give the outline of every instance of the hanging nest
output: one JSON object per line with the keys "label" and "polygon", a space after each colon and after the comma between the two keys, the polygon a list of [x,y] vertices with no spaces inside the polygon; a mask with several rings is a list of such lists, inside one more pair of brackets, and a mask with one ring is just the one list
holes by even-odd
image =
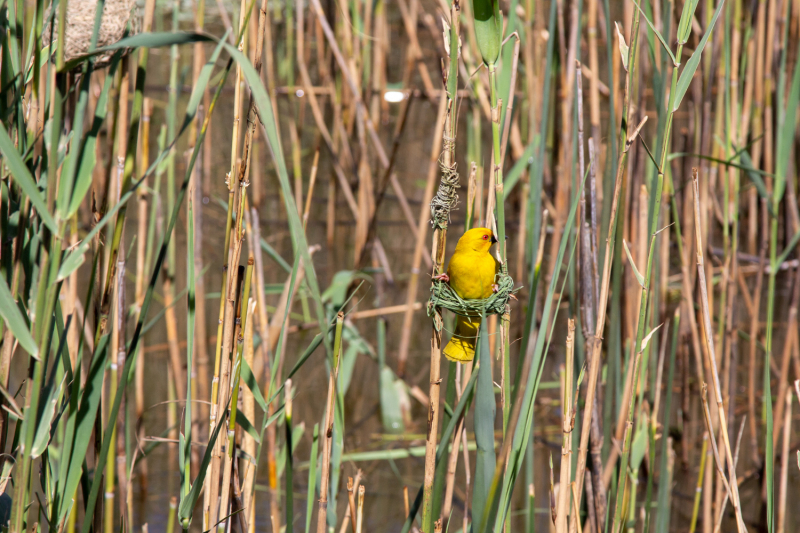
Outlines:
{"label": "hanging nest", "polygon": [[503,315],[506,311],[506,307],[513,294],[520,289],[514,287],[514,282],[510,275],[499,271],[494,278],[498,289],[486,299],[462,299],[449,284],[441,280],[435,280],[431,287],[431,295],[427,305],[427,315],[433,317],[437,308],[447,309],[458,315],[466,317],[477,317],[492,314]]}
{"label": "hanging nest", "polygon": [[[64,56],[66,62],[86,54],[89,50],[94,30],[95,14],[98,0],[69,0],[67,5]],[[135,0],[105,0],[102,17],[98,35],[97,48],[113,44],[126,36],[137,34],[141,29],[141,19]],[[100,68],[108,65],[114,53],[110,51],[95,57],[95,67]],[[49,22],[50,14],[49,10],[45,14],[45,25],[42,36],[43,46],[49,45],[51,39]],[[53,18],[54,29],[52,39],[54,47],[58,40],[58,12]],[[126,54],[130,51],[126,50],[122,54]]]}
{"label": "hanging nest", "polygon": [[[519,288],[515,289],[513,280],[504,266],[495,276],[496,291],[486,299],[462,299],[449,284],[441,280],[434,280],[431,287],[431,295],[427,304],[427,313],[429,317],[434,317],[437,309],[447,309],[458,315],[469,317],[476,317],[492,314],[504,315],[509,300]],[[458,201],[457,190],[460,186],[456,163],[445,165],[440,156],[439,162],[441,178],[437,192],[430,204],[431,212],[431,224],[434,229],[446,230],[450,221],[450,213],[457,207]],[[443,136],[443,151],[451,150],[455,139]],[[438,330],[441,325],[441,321],[434,321]]]}

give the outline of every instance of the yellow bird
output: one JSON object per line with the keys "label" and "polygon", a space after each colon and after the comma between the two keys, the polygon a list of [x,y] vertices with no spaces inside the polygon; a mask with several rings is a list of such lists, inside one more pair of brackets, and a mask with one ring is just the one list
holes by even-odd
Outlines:
{"label": "yellow bird", "polygon": [[[489,228],[473,228],[462,235],[458,242],[454,253],[449,262],[447,273],[435,277],[448,283],[462,299],[483,299],[488,297],[496,290],[495,277],[499,264],[490,252],[490,248],[497,240]],[[444,355],[451,361],[464,363],[474,360],[475,348],[481,321],[480,317],[465,317],[458,315],[455,332],[443,351]]]}

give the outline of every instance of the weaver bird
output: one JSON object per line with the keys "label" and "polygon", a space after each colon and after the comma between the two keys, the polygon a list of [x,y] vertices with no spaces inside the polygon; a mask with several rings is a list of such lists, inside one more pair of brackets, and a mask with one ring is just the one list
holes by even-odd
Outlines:
{"label": "weaver bird", "polygon": [[[450,260],[446,274],[442,274],[434,278],[447,282],[462,299],[485,299],[498,289],[494,282],[499,264],[489,250],[497,240],[489,228],[473,228],[462,235]],[[464,363],[474,360],[475,348],[481,321],[480,317],[466,317],[458,315],[454,334],[443,350],[444,355],[451,361]]]}

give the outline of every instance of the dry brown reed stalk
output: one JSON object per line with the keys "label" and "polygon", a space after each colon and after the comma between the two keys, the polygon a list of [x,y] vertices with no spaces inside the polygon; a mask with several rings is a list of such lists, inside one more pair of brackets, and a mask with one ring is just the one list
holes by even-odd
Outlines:
{"label": "dry brown reed stalk", "polygon": [[310,173],[310,177],[308,193],[303,211],[302,219],[304,231],[306,229],[311,207],[311,203],[314,187],[315,186],[318,168],[319,154],[318,148],[315,153]]}
{"label": "dry brown reed stalk", "polygon": [[791,426],[792,406],[792,394],[791,390],[785,390],[785,417],[783,423],[783,434],[781,456],[781,475],[778,500],[777,519],[777,525],[776,529],[777,533],[784,533],[786,530],[786,519],[788,484],[788,477],[790,453]]}
{"label": "dry brown reed stalk", "polygon": [[[134,302],[135,315],[133,319],[138,322],[140,312],[144,297],[145,264],[146,252],[145,247],[147,239],[144,237],[147,233],[146,226],[148,218],[148,205],[147,182],[139,186],[137,195],[138,203],[138,221],[136,263],[136,276]],[[136,358],[135,369],[135,414],[137,422],[137,440],[141,441],[145,437],[142,421],[145,408],[144,370],[145,356]],[[150,98],[145,98],[143,104],[141,144],[139,168],[146,169],[149,165],[150,132],[152,108],[152,102]],[[141,459],[139,468],[140,488],[143,493],[147,491],[148,483],[147,459],[144,455]],[[139,343],[139,352],[145,354],[145,340],[143,337]]]}
{"label": "dry brown reed stalk", "polygon": [[326,533],[327,529],[327,518],[328,491],[330,471],[330,459],[333,440],[334,404],[339,367],[342,336],[342,327],[344,319],[344,314],[341,310],[337,315],[336,322],[336,337],[334,341],[334,356],[333,365],[330,371],[327,396],[325,422],[323,436],[322,459],[320,477],[320,497],[318,505],[317,528],[317,533]]}
{"label": "dry brown reed stalk", "polygon": [[[578,503],[576,483],[574,481],[570,483],[571,494],[573,505],[572,512],[573,516],[580,516],[579,508],[577,506]],[[572,521],[577,524],[577,532],[582,533],[583,530],[579,519]]]}
{"label": "dry brown reed stalk", "polygon": [[[703,328],[707,346],[707,354],[712,375],[715,392],[717,409],[731,483],[730,487],[725,487],[730,493],[731,502],[736,512],[737,520],[737,528],[741,532],[746,530],[742,519],[738,493],[738,485],[728,433],[728,426],[726,414],[721,394],[714,345],[709,308],[708,295],[705,274],[703,248],[700,231],[700,206],[697,169],[695,168],[692,175],[694,198],[696,250],[698,273],[698,279],[700,288],[701,306],[703,317]],[[720,461],[709,414],[707,418],[708,426],[712,447],[715,452],[715,460]],[[726,486],[727,482],[723,473],[722,464],[718,464],[718,473]],[[703,399],[705,404],[705,394]]]}
{"label": "dry brown reed stalk", "polygon": [[574,421],[572,409],[573,405],[572,397],[573,389],[575,322],[573,318],[569,318],[566,342],[566,357],[565,364],[561,371],[562,375],[561,384],[561,398],[562,422],[561,426],[562,442],[559,487],[555,526],[556,533],[564,533],[568,532],[571,494],[570,488],[572,457],[572,432]]}
{"label": "dry brown reed stalk", "polygon": [[358,185],[358,215],[354,235],[354,265],[361,261],[362,250],[366,249],[370,221],[374,216],[374,190],[372,174],[368,159],[367,145],[362,119],[357,124],[358,139],[360,150],[360,155],[357,167]]}
{"label": "dry brown reed stalk", "polygon": [[[587,520],[587,526],[590,532],[594,533],[599,531],[597,523],[596,506],[592,484],[591,474],[587,471],[585,474],[585,479],[584,484],[587,500],[586,499],[588,519]],[[574,494],[574,503],[577,504],[577,491]],[[576,521],[577,526],[580,528],[580,522]],[[576,509],[576,515],[579,516],[579,514]]]}
{"label": "dry brown reed stalk", "polygon": [[408,486],[406,484],[403,488],[404,513],[407,517],[410,512],[409,505],[409,503]]}
{"label": "dry brown reed stalk", "polygon": [[[405,367],[409,349],[411,336],[414,313],[411,307],[416,301],[417,297],[419,276],[422,257],[424,253],[425,238],[427,234],[427,223],[429,216],[429,206],[424,201],[421,207],[417,225],[418,231],[411,266],[411,276],[409,282],[406,302],[408,306],[404,318],[398,354],[397,372],[402,378],[405,374]],[[440,98],[439,105],[430,156],[428,173],[424,192],[422,198],[427,199],[433,197],[437,173],[439,168],[438,159],[441,152],[442,140],[439,132],[443,131],[447,108],[447,98]]]}

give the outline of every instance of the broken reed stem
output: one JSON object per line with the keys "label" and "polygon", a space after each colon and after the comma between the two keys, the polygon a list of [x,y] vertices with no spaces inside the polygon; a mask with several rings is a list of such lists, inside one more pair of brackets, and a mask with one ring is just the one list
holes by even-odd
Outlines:
{"label": "broken reed stem", "polygon": [[[705,269],[701,233],[699,196],[698,187],[698,169],[692,168],[692,180],[694,195],[695,230],[696,242],[696,256],[703,322],[703,328],[707,346],[707,355],[712,373],[716,402],[720,420],[720,428],[725,449],[731,483],[731,503],[736,511],[737,521],[737,528],[740,533],[746,530],[741,514],[738,490],[738,486],[728,433],[728,422],[722,396],[717,369],[712,328],[708,300],[708,293],[705,275]],[[713,444],[713,433],[710,435]],[[713,431],[709,426],[709,433]]]}
{"label": "broken reed stem", "polygon": [[344,314],[341,310],[337,315],[333,348],[333,359],[329,379],[323,436],[322,465],[320,483],[320,497],[318,506],[317,527],[317,533],[327,533],[327,519],[328,489],[330,473],[330,459],[333,441],[334,405],[341,350]]}
{"label": "broken reed stem", "polygon": [[[352,477],[348,477],[347,485],[348,499],[348,506],[345,518],[345,523],[349,519],[353,533],[356,533],[356,510],[355,497],[354,495],[357,488],[354,484]],[[343,529],[345,528],[345,524],[342,525]]]}
{"label": "broken reed stem", "polygon": [[340,528],[338,533],[346,533],[349,528],[355,533],[356,525],[356,521],[355,519],[356,513],[355,494],[357,493],[361,478],[361,470],[357,470],[355,479],[348,477],[347,487],[348,495],[348,504],[345,510],[345,514]]}
{"label": "broken reed stem", "polygon": [[363,521],[363,513],[364,505],[365,489],[364,485],[361,485],[358,490],[357,521],[356,529],[356,533],[362,533]]}

